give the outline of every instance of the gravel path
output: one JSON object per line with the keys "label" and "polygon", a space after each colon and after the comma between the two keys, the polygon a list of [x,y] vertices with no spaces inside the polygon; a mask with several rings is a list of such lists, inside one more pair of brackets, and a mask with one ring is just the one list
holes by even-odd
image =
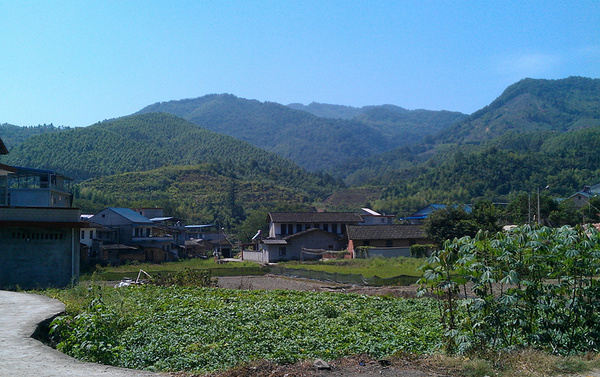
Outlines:
{"label": "gravel path", "polygon": [[39,323],[64,311],[64,304],[58,301],[45,296],[4,291],[0,291],[0,376],[28,377],[32,376],[49,377],[73,377],[77,376],[94,377],[146,377],[169,376],[165,374],[161,374],[132,370],[92,363],[81,362],[47,346],[31,337]]}

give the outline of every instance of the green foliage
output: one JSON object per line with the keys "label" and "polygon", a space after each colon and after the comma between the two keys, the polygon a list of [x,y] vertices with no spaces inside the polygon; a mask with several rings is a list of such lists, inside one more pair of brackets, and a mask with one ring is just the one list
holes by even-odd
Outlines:
{"label": "green foliage", "polygon": [[480,203],[472,208],[471,212],[467,212],[466,208],[461,206],[454,206],[450,205],[435,211],[429,215],[424,224],[424,229],[430,239],[437,245],[443,245],[445,241],[449,239],[460,238],[464,236],[474,236],[479,230],[494,231],[499,231],[497,214],[498,210],[490,203]]}
{"label": "green foliage", "polygon": [[[322,271],[333,273],[354,274],[362,275],[365,277],[370,277],[377,276],[383,278],[390,278],[402,275],[411,276],[419,276],[419,268],[424,262],[424,260],[410,257],[402,257],[390,258],[374,257],[376,258],[344,260],[330,260],[314,262],[302,262],[292,261],[279,263],[279,265],[289,268],[295,268]],[[368,252],[368,247],[361,247],[361,250]]]}
{"label": "green foliage", "polygon": [[585,127],[600,125],[600,98],[598,94],[600,90],[600,79],[593,79],[578,77],[571,77],[560,80],[546,80],[524,79],[508,87],[500,97],[484,108],[474,113],[470,117],[447,128],[437,136],[441,140],[456,142],[488,139],[505,134],[511,131],[521,132],[542,131],[565,131]]}
{"label": "green foliage", "polygon": [[[325,174],[309,174],[290,161],[275,154],[266,152],[247,143],[204,129],[172,115],[151,113],[125,117],[103,122],[87,127],[78,128],[31,137],[6,156],[6,163],[35,168],[42,168],[57,171],[76,180],[80,180],[129,172],[139,172],[174,165],[209,165],[212,172],[233,178],[270,177],[270,181],[303,189],[323,196],[340,183]],[[165,185],[163,179],[159,179],[145,190]]]}
{"label": "green foliage", "polygon": [[169,113],[188,120],[193,123],[219,133],[232,136],[290,159],[306,169],[314,171],[332,168],[341,162],[387,151],[401,145],[407,145],[465,116],[459,113],[418,110],[410,111],[393,106],[381,106],[365,109],[366,113],[354,119],[335,119],[318,117],[303,111],[296,110],[276,103],[242,99],[229,94],[214,94],[193,99],[156,103],[143,109],[138,113],[159,112]]}
{"label": "green foliage", "polygon": [[[512,349],[529,347],[560,354],[596,352],[600,349],[600,307],[596,299],[600,291],[596,278],[600,270],[600,233],[593,228],[588,229],[565,227],[554,229],[525,226],[506,233],[496,233],[479,232],[474,238],[466,237],[445,242],[443,249],[435,253],[424,267],[421,282],[444,299],[445,304],[443,318],[447,342],[446,349],[450,352],[467,352],[479,349]],[[463,293],[466,299],[458,300],[459,291]]]}
{"label": "green foliage", "polygon": [[427,257],[435,247],[435,245],[431,244],[426,244],[422,245],[420,244],[410,245],[410,252],[412,257],[419,258]]}
{"label": "green foliage", "polygon": [[[207,288],[133,286],[125,288],[92,290],[78,309],[54,320],[53,327],[59,349],[81,358],[109,361],[114,365],[131,368],[159,371],[179,371],[202,372],[228,368],[243,363],[262,358],[282,363],[288,363],[304,359],[321,358],[330,360],[349,355],[366,354],[378,359],[398,353],[426,353],[435,351],[440,340],[440,326],[436,318],[437,302],[433,300],[409,300],[341,294],[283,291],[238,291]],[[97,350],[92,356],[83,351],[87,348]],[[102,306],[95,304],[101,299]]]}
{"label": "green foliage", "polygon": [[[323,187],[318,186],[319,179],[315,179],[311,190],[310,176],[304,183],[292,188],[284,187],[269,174],[254,173],[252,180],[240,178],[233,178],[211,165],[173,166],[142,172],[127,173],[85,181],[76,186],[74,204],[86,212],[94,213],[94,209],[111,206],[134,207],[162,207],[167,214],[188,220],[209,223],[218,223],[230,231],[244,221],[248,215],[257,211],[265,212],[278,207],[284,202],[288,206],[295,205],[299,208],[306,210],[317,194]],[[260,227],[255,229],[250,238],[265,224],[266,212]],[[310,191],[303,191],[302,186]]]}
{"label": "green foliage", "polygon": [[47,133],[51,133],[71,129],[67,127],[56,127],[52,124],[45,124],[36,126],[24,127],[3,123],[5,124],[0,124],[0,136],[3,142],[10,152],[14,146],[15,147],[22,143],[27,139],[33,136]]}
{"label": "green foliage", "polygon": [[172,273],[162,274],[155,274],[150,280],[150,284],[165,286],[172,286],[174,285],[184,287],[212,287],[216,286],[216,280],[212,279],[211,269],[196,269],[186,268]]}

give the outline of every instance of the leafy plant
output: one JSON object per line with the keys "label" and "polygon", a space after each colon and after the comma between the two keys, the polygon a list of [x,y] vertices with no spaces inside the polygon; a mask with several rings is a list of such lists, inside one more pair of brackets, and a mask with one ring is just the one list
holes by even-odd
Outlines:
{"label": "leafy plant", "polygon": [[[435,300],[407,300],[384,297],[372,297],[349,294],[284,291],[241,291],[210,288],[164,287],[145,285],[117,289],[97,287],[89,291],[77,290],[77,295],[85,294],[85,300],[76,308],[72,306],[66,316],[55,319],[53,326],[59,349],[78,358],[105,362],[124,367],[162,371],[182,371],[199,372],[223,369],[254,360],[263,359],[284,363],[311,358],[334,359],[349,355],[366,354],[378,359],[398,353],[426,353],[435,352],[441,339],[440,327],[436,316],[438,304]],[[75,291],[59,291],[52,294],[72,298]]]}
{"label": "leafy plant", "polygon": [[[476,349],[509,349],[531,347],[559,354],[568,354],[597,351],[600,347],[600,305],[595,298],[600,292],[595,278],[600,271],[600,234],[595,228],[569,227],[556,228],[523,226],[508,233],[495,234],[480,232],[473,238],[465,237],[446,242],[443,249],[433,254],[424,267],[421,282],[430,290],[442,296],[445,303],[442,319],[446,330],[446,349],[450,352],[466,352]],[[464,299],[458,300],[459,292],[464,294]]]}

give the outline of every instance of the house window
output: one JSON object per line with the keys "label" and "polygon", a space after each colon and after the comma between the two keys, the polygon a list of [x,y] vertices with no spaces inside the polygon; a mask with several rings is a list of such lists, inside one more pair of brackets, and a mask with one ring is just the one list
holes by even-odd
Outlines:
{"label": "house window", "polygon": [[81,231],[81,239],[85,239],[85,231]]}
{"label": "house window", "polygon": [[331,231],[332,233],[336,233],[336,234],[338,233],[338,229],[337,224],[332,224],[332,228]]}
{"label": "house window", "polygon": [[302,224],[296,224],[296,232],[301,232],[302,230]]}
{"label": "house window", "polygon": [[293,231],[293,224],[288,224],[288,230],[287,234],[291,234],[295,233]]}
{"label": "house window", "polygon": [[370,240],[364,240],[363,242],[363,246],[370,246]]}
{"label": "house window", "polygon": [[329,231],[329,227],[328,224],[323,224],[323,230],[325,231]]}
{"label": "house window", "polygon": [[287,252],[286,247],[279,247],[279,254],[280,258],[282,256],[286,256],[286,255]]}
{"label": "house window", "polygon": [[152,228],[146,228],[146,237],[150,237],[151,229]]}
{"label": "house window", "polygon": [[94,237],[94,232],[92,229],[90,232],[90,239],[93,239]]}
{"label": "house window", "polygon": [[284,235],[287,234],[287,224],[281,224],[280,228],[281,226],[280,234]]}
{"label": "house window", "polygon": [[305,230],[307,230],[311,228],[310,224],[305,224]]}
{"label": "house window", "polygon": [[386,240],[385,244],[387,248],[388,247],[393,247],[393,241],[391,240]]}
{"label": "house window", "polygon": [[140,230],[139,228],[135,228],[134,232],[134,236],[137,237],[141,236],[140,235]]}

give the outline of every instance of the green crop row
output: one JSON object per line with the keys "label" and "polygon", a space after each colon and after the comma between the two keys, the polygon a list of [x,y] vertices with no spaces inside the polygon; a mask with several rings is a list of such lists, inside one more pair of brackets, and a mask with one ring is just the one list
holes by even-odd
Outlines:
{"label": "green crop row", "polygon": [[131,368],[159,371],[187,371],[198,372],[225,369],[251,360],[265,359],[286,363],[303,359],[318,358],[329,360],[353,354],[365,354],[379,358],[403,352],[412,353],[430,353],[439,349],[442,338],[438,302],[428,299],[412,300],[333,293],[319,293],[288,291],[250,291],[197,288],[142,286],[134,286],[120,289],[93,287],[53,292],[54,296],[67,302],[67,314],[54,320],[51,332],[58,349],[79,359]]}

